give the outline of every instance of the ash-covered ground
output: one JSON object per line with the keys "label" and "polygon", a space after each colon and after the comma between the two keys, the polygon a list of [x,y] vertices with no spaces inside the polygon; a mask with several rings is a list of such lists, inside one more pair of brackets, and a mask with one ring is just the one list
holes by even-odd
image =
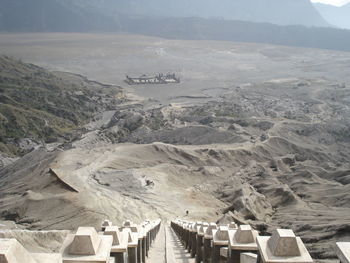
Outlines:
{"label": "ash-covered ground", "polygon": [[[104,83],[110,83],[123,87],[127,99],[86,126],[87,132],[71,143],[62,145],[58,150],[48,153],[44,147],[1,169],[1,192],[0,209],[3,219],[14,221],[18,227],[34,229],[73,229],[82,224],[99,225],[101,219],[108,217],[116,223],[128,218],[138,221],[145,217],[159,216],[165,220],[184,216],[187,209],[191,219],[210,220],[235,220],[252,224],[265,235],[277,227],[291,228],[305,241],[314,259],[330,261],[335,258],[334,249],[335,241],[350,240],[350,185],[349,145],[350,139],[350,77],[348,73],[350,53],[253,44],[206,41],[179,41],[127,35],[79,34],[0,34],[0,53],[20,57],[24,60],[50,69],[78,73]],[[181,75],[181,83],[176,85],[155,85],[129,86],[123,82],[125,75],[155,74],[169,71]]]}

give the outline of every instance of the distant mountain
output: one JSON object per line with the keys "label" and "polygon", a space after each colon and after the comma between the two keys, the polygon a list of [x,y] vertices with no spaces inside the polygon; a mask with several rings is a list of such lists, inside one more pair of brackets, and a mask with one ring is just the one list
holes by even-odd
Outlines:
{"label": "distant mountain", "polygon": [[[255,22],[266,22],[281,25],[295,25],[316,26],[321,27],[329,25],[313,6],[309,0],[175,0],[177,1],[169,0],[101,0],[114,7],[116,11],[128,14],[134,14],[151,16],[180,17],[221,18],[231,20],[239,20]],[[94,2],[102,2],[98,0]]]}
{"label": "distant mountain", "polygon": [[321,15],[331,24],[338,27],[343,28],[350,29],[350,3],[341,7],[337,7],[335,6],[318,3],[314,4],[314,5]]}
{"label": "distant mountain", "polygon": [[293,46],[350,51],[350,30],[346,30],[331,28],[310,28],[303,26],[282,26],[265,23],[256,23],[252,22],[194,18],[156,18],[142,17],[136,18],[124,17],[121,26],[122,30],[126,32],[176,39],[211,40],[217,40],[264,43]]}
{"label": "distant mountain", "polygon": [[137,15],[153,17],[188,17],[211,18],[234,20],[240,20],[254,22],[265,22],[280,25],[299,25],[323,27],[330,26],[322,17],[310,2],[309,0],[195,0],[80,0],[0,0],[0,27],[8,31],[21,31],[37,29],[39,31],[63,31],[92,30],[113,31],[118,25],[118,15],[122,14],[134,16]]}
{"label": "distant mountain", "polygon": [[85,5],[84,7],[76,5],[76,1],[72,0],[67,1],[53,0],[0,0],[0,30],[3,31],[31,32],[35,31],[43,32],[48,31],[59,32],[100,31],[111,31],[115,30],[115,25],[113,19],[102,14],[93,9],[95,2],[92,2],[94,5],[92,6]]}
{"label": "distant mountain", "polygon": [[[328,25],[308,0],[220,0],[220,6],[216,0],[179,0],[175,1],[165,0],[15,0],[0,0],[0,31],[20,32],[125,32],[170,38],[238,41],[277,44],[282,45],[332,49],[350,51],[350,31],[340,30],[330,27],[320,27]],[[315,25],[310,28],[303,25]],[[287,25],[288,24],[303,24],[301,25]]]}

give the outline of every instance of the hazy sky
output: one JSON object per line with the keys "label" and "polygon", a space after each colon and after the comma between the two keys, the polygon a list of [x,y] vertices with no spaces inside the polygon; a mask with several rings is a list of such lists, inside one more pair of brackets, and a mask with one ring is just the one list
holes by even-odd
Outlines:
{"label": "hazy sky", "polygon": [[313,2],[319,2],[327,4],[329,4],[337,6],[341,6],[350,2],[350,0],[310,0]]}

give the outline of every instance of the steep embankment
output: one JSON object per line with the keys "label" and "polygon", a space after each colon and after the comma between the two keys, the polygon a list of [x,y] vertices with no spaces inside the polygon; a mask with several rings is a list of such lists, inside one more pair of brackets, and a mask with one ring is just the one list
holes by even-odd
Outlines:
{"label": "steep embankment", "polygon": [[34,65],[25,63],[8,57],[0,57],[0,152],[9,155],[22,155],[32,150],[43,143],[48,143],[60,141],[63,142],[69,140],[77,134],[77,130],[92,119],[100,111],[113,106],[118,102],[119,88],[90,81],[82,77],[69,74],[59,73],[53,73]]}

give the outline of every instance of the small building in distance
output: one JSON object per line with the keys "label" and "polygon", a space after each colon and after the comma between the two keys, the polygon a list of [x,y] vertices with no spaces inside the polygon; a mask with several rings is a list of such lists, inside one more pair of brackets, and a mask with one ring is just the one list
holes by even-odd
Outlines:
{"label": "small building in distance", "polygon": [[143,75],[139,77],[131,77],[127,75],[126,76],[125,82],[129,84],[130,85],[149,84],[165,84],[176,83],[180,83],[180,78],[176,76],[176,74],[175,73],[171,73],[165,74],[159,73],[159,74],[155,76],[151,76]]}

